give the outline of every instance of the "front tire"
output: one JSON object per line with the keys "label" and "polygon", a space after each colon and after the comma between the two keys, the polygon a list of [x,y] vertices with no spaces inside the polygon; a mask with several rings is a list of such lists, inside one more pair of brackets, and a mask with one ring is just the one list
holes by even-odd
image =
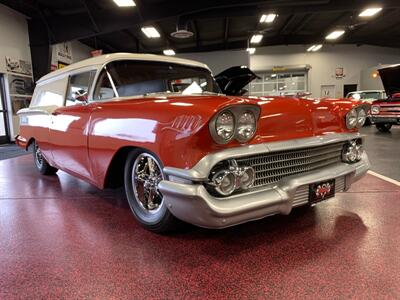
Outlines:
{"label": "front tire", "polygon": [[139,223],[148,230],[159,233],[167,232],[176,228],[178,221],[170,212],[166,206],[163,196],[158,189],[158,185],[160,181],[166,178],[163,172],[163,166],[160,160],[153,154],[141,149],[130,151],[125,165],[124,178],[124,182],[125,190],[129,205],[133,214]]}
{"label": "front tire", "polygon": [[43,156],[40,148],[36,142],[34,142],[33,145],[33,154],[35,165],[38,171],[43,175],[54,175],[58,170],[58,169],[51,166]]}
{"label": "front tire", "polygon": [[378,123],[380,124],[376,124],[376,128],[381,132],[389,132],[392,126],[392,124],[384,123]]}

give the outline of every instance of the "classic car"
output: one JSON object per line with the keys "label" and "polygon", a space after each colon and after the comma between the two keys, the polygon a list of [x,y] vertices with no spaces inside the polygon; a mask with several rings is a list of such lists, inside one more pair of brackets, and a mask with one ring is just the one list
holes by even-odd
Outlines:
{"label": "classic car", "polygon": [[365,101],[371,104],[375,101],[377,100],[386,99],[386,95],[385,91],[381,90],[363,90],[361,91],[355,91],[351,92],[346,95],[346,98]]}
{"label": "classic car", "polygon": [[363,104],[343,99],[336,100],[302,99],[279,97],[243,97],[244,88],[256,75],[245,67],[236,67],[213,77],[209,68],[201,63],[183,59],[141,54],[111,54],[85,60],[49,74],[38,81],[30,107],[19,111],[21,122],[20,133],[16,139],[18,145],[26,149],[32,144],[35,167],[44,175],[54,174],[59,169],[89,182],[100,188],[124,186],[128,202],[135,218],[147,229],[158,232],[171,230],[180,220],[207,228],[222,228],[276,214],[289,214],[292,208],[303,205],[313,205],[348,189],[353,182],[361,178],[369,168],[368,158],[363,148],[363,138],[357,131],[365,122],[366,108]]}
{"label": "classic car", "polygon": [[372,103],[371,110],[371,121],[375,124],[377,129],[382,132],[389,132],[393,124],[394,125],[400,125],[400,65],[393,65],[378,70],[381,79],[384,86],[387,97],[384,99],[378,100]]}
{"label": "classic car", "polygon": [[[357,91],[351,92],[346,95],[346,98],[353,99],[357,101],[359,101],[359,100],[371,105],[374,101],[382,99],[386,99],[386,95],[385,91],[381,90],[364,90],[360,91]],[[372,121],[371,120],[371,114],[369,109],[367,116],[367,119],[365,125],[371,125]]]}

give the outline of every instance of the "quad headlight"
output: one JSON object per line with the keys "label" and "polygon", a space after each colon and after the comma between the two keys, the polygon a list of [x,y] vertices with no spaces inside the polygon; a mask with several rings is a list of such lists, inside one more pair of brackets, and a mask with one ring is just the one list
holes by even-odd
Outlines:
{"label": "quad headlight", "polygon": [[236,138],[240,143],[246,142],[251,139],[254,135],[256,130],[256,122],[257,122],[254,114],[250,111],[244,111],[246,112],[242,113],[238,119],[236,131]]}
{"label": "quad headlight", "polygon": [[235,118],[232,112],[231,112],[227,110],[219,114],[217,118],[216,117],[215,127],[215,131],[218,138],[219,143],[225,143],[229,142],[232,138],[235,132]]}
{"label": "quad headlight", "polygon": [[366,111],[362,108],[358,110],[357,121],[357,127],[359,128],[363,127],[366,121],[367,115]]}
{"label": "quad headlight", "polygon": [[351,111],[347,113],[346,118],[346,125],[348,129],[360,128],[364,125],[366,121],[367,115],[366,111],[362,108],[357,108],[359,109],[352,109]]}
{"label": "quad headlight", "polygon": [[209,126],[210,132],[215,142],[219,144],[226,144],[235,138],[239,143],[243,143],[247,142],[253,138],[256,132],[257,126],[257,122],[260,112],[259,108],[254,105],[240,105],[236,106],[233,106],[222,111],[211,120]]}
{"label": "quad headlight", "polygon": [[348,114],[347,112],[346,119],[346,125],[348,129],[354,129],[357,125],[357,117],[358,115],[356,110],[354,109],[352,109]]}

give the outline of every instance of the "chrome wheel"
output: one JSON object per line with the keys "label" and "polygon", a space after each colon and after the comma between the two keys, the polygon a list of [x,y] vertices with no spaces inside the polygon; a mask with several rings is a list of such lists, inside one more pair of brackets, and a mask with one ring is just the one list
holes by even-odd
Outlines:
{"label": "chrome wheel", "polygon": [[35,163],[38,169],[42,169],[43,167],[44,159],[41,151],[38,145],[36,143],[34,146],[34,151]]}
{"label": "chrome wheel", "polygon": [[150,153],[141,153],[136,158],[133,165],[132,176],[132,186],[137,205],[145,216],[149,216],[157,214],[161,211],[164,206],[163,195],[159,192],[158,185],[164,178],[160,164]]}

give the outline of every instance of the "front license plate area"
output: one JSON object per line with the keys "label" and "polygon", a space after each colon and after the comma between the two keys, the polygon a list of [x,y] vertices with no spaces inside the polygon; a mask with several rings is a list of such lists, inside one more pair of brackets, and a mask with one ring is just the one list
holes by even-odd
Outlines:
{"label": "front license plate area", "polygon": [[335,196],[335,179],[331,179],[331,180],[324,181],[312,184],[309,187],[309,199],[311,204],[313,204],[326,200]]}

